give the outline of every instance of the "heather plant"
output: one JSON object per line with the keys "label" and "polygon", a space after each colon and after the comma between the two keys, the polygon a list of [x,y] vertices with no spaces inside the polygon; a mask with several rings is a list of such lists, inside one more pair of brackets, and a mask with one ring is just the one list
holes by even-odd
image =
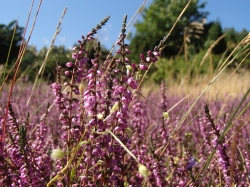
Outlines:
{"label": "heather plant", "polygon": [[[0,160],[0,186],[101,186],[123,186],[127,187],[138,186],[232,186],[246,186],[250,183],[249,176],[250,163],[249,150],[249,104],[248,91],[243,97],[239,96],[229,101],[219,100],[210,100],[201,97],[203,92],[196,98],[169,94],[167,85],[162,80],[160,92],[154,92],[145,97],[141,90],[144,79],[151,66],[157,63],[160,56],[160,50],[165,47],[170,31],[153,50],[138,54],[140,61],[131,63],[129,45],[125,43],[127,23],[127,16],[124,17],[120,34],[116,44],[118,48],[114,57],[109,56],[104,61],[100,58],[101,48],[100,42],[96,41],[94,35],[109,20],[108,16],[79,41],[72,51],[72,60],[67,62],[57,62],[56,70],[57,80],[50,86],[35,89],[28,85],[15,85],[9,103],[6,99],[9,95],[7,86],[2,92],[0,114],[1,129]],[[87,43],[95,41],[95,51],[93,60],[88,58]],[[220,70],[211,80],[208,85],[212,84],[220,74]],[[241,52],[247,49],[247,44]],[[66,69],[62,68],[65,63]]]}

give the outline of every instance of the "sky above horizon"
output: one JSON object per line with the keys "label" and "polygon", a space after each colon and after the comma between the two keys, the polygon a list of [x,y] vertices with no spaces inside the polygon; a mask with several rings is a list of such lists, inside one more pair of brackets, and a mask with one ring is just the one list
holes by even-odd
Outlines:
{"label": "sky above horizon", "polygon": [[[61,16],[65,7],[67,7],[67,11],[61,26],[62,30],[56,38],[55,45],[63,45],[70,49],[80,39],[82,35],[85,35],[102,20],[108,15],[110,15],[110,19],[105,25],[97,34],[96,36],[107,49],[110,49],[113,44],[117,39],[120,33],[123,18],[126,13],[129,21],[143,2],[143,0],[132,0],[120,1],[108,0],[104,1],[96,0],[87,1],[87,0],[78,1],[74,0],[70,1],[48,0],[43,0],[41,6],[33,32],[29,44],[36,46],[38,50],[45,46],[49,46],[50,44]],[[250,4],[250,0],[208,0],[204,10],[209,12],[207,19],[208,22],[217,20],[221,22],[223,28],[229,28],[234,27],[237,31],[241,31],[244,28],[250,31],[249,17],[247,12],[249,11]],[[0,24],[7,24],[14,20],[18,20],[19,25],[23,27],[26,25],[26,22],[32,1],[24,0],[23,1],[17,0],[0,0]],[[27,37],[31,29],[39,3],[39,0],[35,0],[26,36]],[[148,0],[147,7],[151,4],[153,0]],[[204,2],[204,0],[200,0],[200,2]]]}

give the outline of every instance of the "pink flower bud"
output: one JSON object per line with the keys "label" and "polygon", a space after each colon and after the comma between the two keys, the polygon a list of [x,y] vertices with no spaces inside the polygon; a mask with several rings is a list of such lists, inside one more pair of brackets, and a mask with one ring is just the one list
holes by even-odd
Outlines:
{"label": "pink flower bud", "polygon": [[134,81],[133,77],[129,78],[127,81],[127,83],[132,89],[136,89],[137,88],[137,84],[135,80]]}
{"label": "pink flower bud", "polygon": [[156,56],[160,56],[160,53],[156,51],[155,51],[152,53]]}
{"label": "pink flower bud", "polygon": [[70,76],[70,71],[65,71],[65,76]]}
{"label": "pink flower bud", "polygon": [[147,62],[151,62],[151,58],[149,57],[147,57],[146,60]]}
{"label": "pink flower bud", "polygon": [[148,68],[146,65],[142,64],[140,64],[139,67],[140,69],[145,71],[149,69]]}
{"label": "pink flower bud", "polygon": [[149,51],[147,52],[148,56],[151,56],[153,54],[151,53],[153,52]]}
{"label": "pink flower bud", "polygon": [[140,59],[143,60],[145,59],[145,57],[141,52],[140,57]]}
{"label": "pink flower bud", "polygon": [[131,54],[131,53],[126,47],[125,52],[126,50],[126,54]]}
{"label": "pink flower bud", "polygon": [[73,63],[71,62],[67,62],[66,65],[66,67],[72,67],[73,65]]}
{"label": "pink flower bud", "polygon": [[135,69],[137,68],[136,65],[136,64],[132,63],[131,66],[134,70]]}

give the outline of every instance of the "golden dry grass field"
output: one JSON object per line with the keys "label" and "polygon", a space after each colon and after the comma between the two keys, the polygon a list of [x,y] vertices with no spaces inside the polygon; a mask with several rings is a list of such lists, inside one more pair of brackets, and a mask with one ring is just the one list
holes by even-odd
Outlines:
{"label": "golden dry grass field", "polygon": [[[250,85],[250,71],[242,69],[232,75],[233,72],[229,71],[222,72],[222,74],[209,86],[204,95],[207,99],[211,99],[215,98],[220,99],[228,99],[232,98],[236,96],[241,96],[245,94]],[[171,95],[180,95],[184,96],[189,94],[193,96],[193,97],[197,97],[208,85],[208,84],[211,79],[212,78],[207,75],[203,76],[200,76],[192,79],[191,84],[189,80],[185,79],[180,83],[176,83],[176,81],[168,81],[167,88],[166,92]],[[153,91],[159,91],[160,88],[159,85],[151,84],[145,84],[143,90],[143,94],[146,95]],[[150,85],[152,86],[145,86]]]}

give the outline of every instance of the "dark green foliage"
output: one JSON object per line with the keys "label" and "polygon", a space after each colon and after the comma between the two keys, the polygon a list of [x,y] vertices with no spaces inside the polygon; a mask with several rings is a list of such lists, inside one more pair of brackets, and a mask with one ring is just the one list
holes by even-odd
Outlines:
{"label": "dark green foliage", "polygon": [[[210,22],[210,23],[206,25],[207,33],[206,41],[205,44],[205,48],[209,48],[219,37],[223,35],[223,30],[222,32],[221,24],[218,22]],[[213,47],[212,53],[217,54],[221,54],[226,50],[227,46],[226,39],[224,38],[222,38],[214,48]]]}
{"label": "dark green foliage", "polygon": [[[29,46],[26,51],[21,64],[20,69],[21,67],[22,76],[24,77],[28,76],[28,80],[31,81],[35,80],[35,79],[42,64],[45,59],[46,54],[48,50],[48,47],[44,47],[40,50],[38,52],[34,46]],[[70,49],[65,48],[65,46],[53,46],[52,50],[51,50],[47,59],[46,67],[43,74],[43,80],[47,81],[52,82],[56,80],[56,61],[59,60],[59,64],[60,65],[62,65],[62,68],[65,68],[63,64],[60,63],[61,62],[67,62],[72,61],[72,55],[71,57],[72,50]],[[94,49],[94,43],[90,41],[88,46],[87,44],[87,50],[89,51],[88,56],[88,58],[93,59],[94,57],[95,50]],[[105,60],[108,53],[108,51],[103,47],[102,46],[100,60],[104,61]],[[91,68],[92,64],[90,60],[88,62],[88,68]]]}
{"label": "dark green foliage", "polygon": [[245,29],[243,29],[243,30],[239,32],[237,31],[233,28],[228,28],[224,30],[224,31],[226,35],[226,39],[229,44],[232,44],[237,45],[243,38],[247,36],[249,32]]}
{"label": "dark green foliage", "polygon": [[[12,44],[10,56],[9,61],[17,60],[16,59],[18,54],[20,43],[22,39],[22,36],[24,28],[23,27],[19,27],[16,23],[16,21],[13,21],[8,24],[9,25],[0,24],[0,64],[5,64],[6,62],[10,46],[12,41]],[[12,39],[13,33],[14,35],[13,42]],[[16,25],[16,29],[14,32],[15,27]],[[15,32],[15,35],[14,33]]]}
{"label": "dark green foliage", "polygon": [[[130,48],[133,53],[137,54],[143,51],[148,50],[152,50],[159,42],[170,30],[179,15],[187,3],[187,1],[179,0],[155,0],[150,6],[150,7],[143,12],[143,21],[136,24],[136,33],[131,39]],[[182,17],[179,21],[167,42],[167,46],[163,52],[163,56],[169,57],[178,54],[179,51],[183,43],[184,28],[189,26],[193,22],[201,21],[202,19],[206,17],[207,13],[199,10],[205,7],[205,3],[198,5],[198,0],[191,1],[191,2],[188,8],[185,12]]]}
{"label": "dark green foliage", "polygon": [[[54,46],[50,52],[48,57],[47,60],[46,66],[44,70],[43,77],[44,80],[48,80],[51,82],[56,80],[56,70],[55,70],[57,58],[60,62],[67,62],[71,60],[71,50],[67,49],[63,46]],[[34,80],[41,66],[45,59],[48,49],[46,46],[39,51],[33,50],[29,48],[27,54],[25,54],[24,59],[22,63],[23,67],[25,66],[25,68],[29,68],[28,73],[29,77],[29,81],[30,81]],[[35,58],[31,59],[32,55],[34,57],[35,55]]]}

